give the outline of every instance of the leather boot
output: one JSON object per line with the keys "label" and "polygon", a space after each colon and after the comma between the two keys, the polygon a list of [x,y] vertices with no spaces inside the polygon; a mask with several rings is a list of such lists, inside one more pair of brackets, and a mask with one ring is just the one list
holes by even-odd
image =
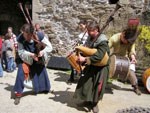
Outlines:
{"label": "leather boot", "polygon": [[92,103],[87,101],[83,101],[85,102],[78,103],[77,106],[80,107],[85,107],[92,106]]}
{"label": "leather boot", "polygon": [[73,83],[74,81],[75,69],[74,71],[73,67],[71,67],[72,69],[69,80],[68,79],[68,83]]}
{"label": "leather boot", "polygon": [[134,90],[137,95],[141,95],[141,91],[139,90],[138,85],[134,85],[133,88],[134,86]]}

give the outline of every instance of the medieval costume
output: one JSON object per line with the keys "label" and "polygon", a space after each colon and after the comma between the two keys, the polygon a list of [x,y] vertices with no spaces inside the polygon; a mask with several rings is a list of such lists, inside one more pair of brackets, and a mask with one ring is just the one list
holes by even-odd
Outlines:
{"label": "medieval costume", "polygon": [[135,48],[135,44],[124,44],[122,43],[120,37],[121,39],[121,33],[118,33],[114,35],[109,39],[109,47],[112,48],[113,48],[113,54],[120,56],[126,56],[126,57],[131,55],[132,54],[136,55]]}
{"label": "medieval costume", "polygon": [[135,92],[139,95],[141,95],[141,93],[138,88],[138,81],[135,74],[135,63],[137,62],[132,61],[134,59],[136,61],[135,56],[136,56],[135,47],[135,43],[134,43],[136,39],[140,32],[140,31],[137,30],[137,26],[139,23],[140,22],[136,19],[132,19],[130,20],[129,18],[128,28],[121,33],[118,33],[112,36],[109,40],[109,47],[112,48],[113,48],[113,50],[112,54],[115,55],[119,56],[128,57],[130,60],[130,67],[128,79],[129,79],[131,83],[134,88]]}
{"label": "medieval costume", "polygon": [[88,47],[97,49],[96,53],[95,53],[92,55],[87,57],[79,56],[78,61],[79,59],[79,63],[83,63],[87,64],[84,70],[83,69],[83,73],[78,82],[75,92],[74,96],[76,99],[83,100],[83,105],[87,104],[89,105],[88,107],[93,110],[93,113],[98,113],[99,111],[98,105],[98,101],[103,98],[103,96],[105,89],[106,83],[108,78],[109,70],[109,56],[105,65],[101,66],[96,66],[93,64],[100,62],[104,57],[106,53],[109,55],[108,39],[107,38],[104,34],[100,34],[99,26],[98,25],[96,22],[91,22],[90,24],[89,22],[88,28],[87,26],[89,36],[86,42],[86,46]]}
{"label": "medieval costume", "polygon": [[[109,53],[108,41],[106,36],[103,34],[101,34],[93,44],[91,48],[96,48],[97,50],[97,51],[93,56],[87,57],[87,59],[90,65],[87,65],[83,71],[84,75],[85,76],[81,76],[80,80],[78,82],[74,96],[75,98],[80,99],[85,101],[89,101],[93,103],[94,102],[98,102],[100,98],[101,99],[102,99],[104,92],[106,84],[108,78],[109,68],[109,60],[106,66],[96,66],[92,65],[92,64],[97,62],[103,59],[104,56],[106,52]],[[89,36],[89,41],[91,40]]]}
{"label": "medieval costume", "polygon": [[[14,88],[14,91],[17,97],[21,96],[25,86],[24,83],[25,80],[31,80],[33,85],[33,90],[37,93],[43,91],[47,91],[47,93],[50,89],[50,82],[48,77],[48,73],[47,73],[45,65],[44,65],[41,64],[36,61],[32,58],[30,54],[33,53],[37,53],[36,45],[37,43],[31,39],[32,40],[26,40],[26,39],[22,33],[18,38],[18,54],[20,58],[20,61],[18,63],[18,69],[17,76]],[[51,44],[48,39],[44,37],[44,35],[39,32],[37,32],[37,35],[39,39],[39,41],[44,43],[45,45],[46,43],[46,47],[42,50],[43,52],[42,61],[43,59],[44,63],[45,64],[45,62],[48,58],[48,54],[52,51],[52,48]],[[29,74],[29,77],[26,77],[26,74]],[[27,71],[28,69],[28,73],[26,73]],[[25,64],[27,65],[22,65]],[[27,69],[26,71],[24,70]],[[24,67],[25,66],[27,67]]]}

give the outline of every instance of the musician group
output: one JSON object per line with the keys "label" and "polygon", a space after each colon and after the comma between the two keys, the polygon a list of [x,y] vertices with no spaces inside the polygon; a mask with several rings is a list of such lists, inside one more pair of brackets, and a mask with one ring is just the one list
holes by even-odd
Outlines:
{"label": "musician group", "polygon": [[[75,47],[73,51],[66,58],[70,63],[72,70],[71,75],[69,81],[72,82],[74,81],[74,72],[75,70],[79,76],[80,74],[80,79],[78,80],[74,95],[73,97],[83,101],[82,103],[77,103],[77,105],[81,107],[83,106],[87,107],[93,111],[93,113],[98,113],[99,111],[98,104],[99,100],[102,100],[109,75],[112,77],[117,75],[118,79],[123,76],[123,78],[128,79],[131,83],[133,87],[136,94],[141,96],[141,93],[138,87],[138,82],[135,73],[135,66],[137,62],[135,56],[136,56],[135,47],[135,43],[136,39],[141,32],[141,29],[138,28],[139,23],[139,19],[129,19],[127,27],[120,33],[114,34],[109,40],[106,35],[102,33],[102,29],[100,29],[99,24],[95,21],[86,21],[84,20],[79,23],[79,27],[82,32],[79,36],[79,39],[74,43]],[[35,27],[31,22],[23,25],[20,30],[21,34],[17,38],[18,48],[16,58],[18,69],[16,80],[14,87],[15,99],[14,104],[17,105],[20,103],[20,99],[22,95],[26,88],[33,91],[36,93],[42,92],[49,93],[50,89],[50,80],[49,80],[45,65],[48,59],[49,54],[52,50],[52,46],[45,34],[40,28],[40,24],[35,24]],[[115,71],[112,76],[110,65],[110,63],[113,68],[116,64],[113,67],[112,62],[115,62],[110,58],[115,55],[117,59],[117,56],[128,58],[129,65],[126,67],[122,67],[122,59],[118,61],[121,65],[117,66]],[[123,69],[127,69],[130,71],[125,75]]]}
{"label": "musician group", "polygon": [[[86,106],[90,107],[93,111],[94,113],[98,113],[100,111],[99,110],[97,105],[99,100],[102,100],[105,89],[106,84],[110,74],[109,70],[111,73],[109,65],[110,63],[115,61],[110,61],[110,57],[108,60],[108,57],[106,57],[106,53],[109,54],[109,57],[113,56],[114,55],[128,58],[129,60],[129,67],[124,67],[129,69],[129,73],[126,74],[124,78],[129,79],[135,92],[137,95],[141,95],[141,92],[138,87],[138,82],[135,73],[135,65],[137,62],[135,56],[136,55],[135,50],[135,43],[136,39],[140,33],[142,29],[138,29],[139,19],[128,19],[128,24],[126,29],[120,33],[115,34],[108,40],[107,36],[103,34],[100,34],[100,32],[99,25],[95,22],[91,22],[87,23],[87,31],[89,36],[86,41],[84,45],[85,46],[91,49],[88,50],[88,54],[86,53],[87,51],[84,47],[78,46],[76,48],[77,52],[79,49],[82,55],[78,56],[77,63],[86,65],[83,71],[83,76],[81,75],[76,88],[74,95],[75,98],[84,101],[81,103],[79,103],[79,106]],[[92,48],[93,48],[97,50],[94,54],[89,55],[90,53]],[[120,71],[122,70],[115,70],[121,73],[119,74],[124,74]],[[101,62],[100,65],[95,65],[99,63],[97,62]],[[111,51],[110,53],[110,49],[112,49]]]}
{"label": "musician group", "polygon": [[[129,74],[125,76],[131,83],[133,87],[136,94],[141,96],[141,93],[138,87],[138,82],[135,73],[135,66],[136,62],[135,54],[136,56],[135,49],[135,42],[137,37],[140,33],[142,29],[138,29],[139,19],[128,19],[128,25],[126,29],[120,33],[114,34],[109,40],[106,35],[101,33],[101,29],[99,28],[99,24],[95,21],[86,22],[86,30],[82,34],[79,39],[76,43],[77,45],[74,50],[74,52],[77,52],[76,56],[75,63],[79,65],[79,67],[84,66],[84,68],[79,68],[79,71],[72,63],[71,66],[77,71],[79,76],[80,75],[74,95],[74,98],[84,101],[81,103],[76,104],[81,107],[81,106],[85,106],[90,108],[94,113],[98,113],[99,111],[98,104],[99,100],[102,100],[104,93],[107,81],[109,77],[110,67],[111,60],[110,59],[112,55],[120,56],[128,58],[130,62],[129,69]],[[26,86],[30,89],[35,91],[35,93],[41,92],[48,93],[50,90],[50,83],[46,69],[45,64],[48,59],[48,55],[52,50],[52,46],[47,37],[45,37],[44,33],[39,30],[36,31],[32,25],[28,24],[24,24],[21,28],[21,33],[17,39],[18,45],[18,56],[16,59],[18,60],[17,64],[18,68],[17,76],[14,88],[16,98],[14,103],[17,105],[20,101],[20,99]],[[39,41],[40,42],[45,44],[44,49],[38,50]],[[109,52],[112,47],[114,51]],[[39,61],[42,60],[43,64]],[[38,39],[33,37],[38,37]],[[70,78],[71,79],[74,77]]]}

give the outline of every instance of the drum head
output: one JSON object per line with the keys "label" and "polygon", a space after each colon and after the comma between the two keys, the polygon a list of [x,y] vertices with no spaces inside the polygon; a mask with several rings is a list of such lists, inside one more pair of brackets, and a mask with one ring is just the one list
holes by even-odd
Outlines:
{"label": "drum head", "polygon": [[149,93],[150,93],[150,68],[147,68],[144,72],[142,76],[142,80],[144,84],[144,85]]}
{"label": "drum head", "polygon": [[150,76],[149,76],[146,81],[146,88],[149,93],[150,93]]}
{"label": "drum head", "polygon": [[114,75],[116,68],[116,63],[115,65],[116,60],[116,56],[114,55],[110,57],[111,62],[110,63],[109,73],[109,77],[112,78]]}

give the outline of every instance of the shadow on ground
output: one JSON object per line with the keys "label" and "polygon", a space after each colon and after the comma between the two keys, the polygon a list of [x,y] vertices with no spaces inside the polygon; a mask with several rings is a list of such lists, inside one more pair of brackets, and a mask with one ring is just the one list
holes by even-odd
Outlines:
{"label": "shadow on ground", "polygon": [[[105,91],[105,93],[112,94],[113,94],[113,90],[115,89],[116,90],[128,91],[132,91],[133,92],[134,91],[131,85],[131,88],[122,88],[119,86],[115,84],[111,83],[107,83]],[[147,90],[146,92],[146,88],[143,86],[139,86],[139,88],[143,95],[144,94],[149,94]]]}
{"label": "shadow on ground", "polygon": [[69,81],[70,77],[70,75],[66,73],[62,72],[55,72],[57,73],[53,73],[59,77],[53,80],[56,81],[65,82],[69,85],[73,84],[77,84],[79,77],[76,76],[78,75],[74,76],[74,81],[72,82]]}
{"label": "shadow on ground", "polygon": [[106,91],[109,91],[105,93],[108,93],[113,94],[113,89],[117,90],[128,91],[134,91],[132,89],[126,88],[122,88],[119,86],[115,84],[111,83],[107,83],[106,87]]}
{"label": "shadow on ground", "polygon": [[8,86],[4,88],[5,90],[10,91],[11,94],[10,99],[14,99],[14,98],[13,85],[11,85],[7,83],[0,83],[1,85],[5,85]]}
{"label": "shadow on ground", "polygon": [[[5,85],[8,86],[4,88],[5,90],[10,91],[11,95],[10,94],[10,99],[15,99],[14,89],[13,91],[14,86],[7,83],[0,83],[1,85]],[[36,95],[34,96],[38,95],[34,92],[32,91],[26,91],[28,92],[23,92],[22,98],[23,97],[30,95]],[[44,92],[39,92],[41,93],[37,93],[39,94],[46,93]]]}
{"label": "shadow on ground", "polygon": [[[66,90],[64,91],[54,91],[52,94],[55,96],[53,97],[49,97],[49,99],[51,99],[57,102],[59,102],[63,104],[67,104],[67,106],[74,108],[80,111],[88,112],[88,110],[82,107],[79,107],[75,104],[78,103],[77,100],[76,101],[73,97],[74,92],[68,91],[70,88],[66,88]],[[75,76],[75,81],[73,82],[68,82],[68,81],[70,77],[70,75],[66,73],[62,72],[55,72],[57,73],[53,73],[58,76],[58,77],[54,79],[54,81],[65,82],[69,85],[73,84],[77,84],[77,80]]]}
{"label": "shadow on ground", "polygon": [[54,80],[54,81],[67,82],[70,76],[69,75],[69,74],[62,72],[55,72],[57,73],[53,73],[59,77],[55,79]]}
{"label": "shadow on ground", "polygon": [[59,102],[63,104],[67,104],[67,106],[74,108],[80,111],[83,111],[88,112],[88,109],[82,107],[78,107],[76,104],[78,103],[77,100],[76,101],[73,97],[74,92],[68,91],[69,88],[68,88],[64,91],[54,91],[53,93],[54,97],[49,97],[49,99],[51,99],[57,102]]}

